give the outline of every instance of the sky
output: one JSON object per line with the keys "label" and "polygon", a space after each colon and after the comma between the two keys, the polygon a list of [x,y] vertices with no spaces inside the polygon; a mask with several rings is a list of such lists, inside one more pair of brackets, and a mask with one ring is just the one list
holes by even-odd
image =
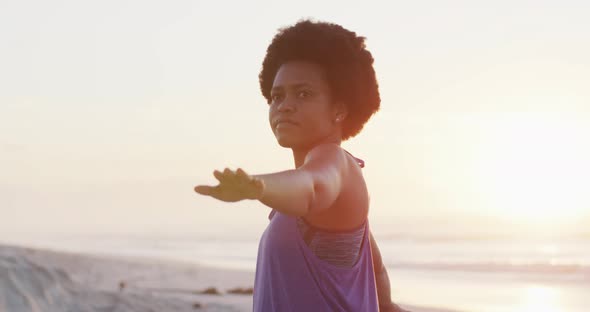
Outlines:
{"label": "sky", "polygon": [[2,1],[0,7],[0,233],[120,233],[237,232],[260,233],[267,223],[268,208],[251,200],[229,205],[193,193],[194,185],[213,183],[212,170],[241,167],[251,174],[266,173],[293,168],[291,152],[277,145],[267,122],[267,106],[260,93],[257,79],[266,48],[276,31],[304,17],[337,23],[367,38],[367,47],[373,54],[382,100],[381,109],[368,123],[362,133],[342,146],[367,163],[364,172],[371,196],[370,220],[375,232],[415,235],[440,235],[451,233],[467,236],[507,233],[545,235],[587,233],[590,225],[590,69],[590,4],[585,1],[301,1],[286,3],[274,1]]}

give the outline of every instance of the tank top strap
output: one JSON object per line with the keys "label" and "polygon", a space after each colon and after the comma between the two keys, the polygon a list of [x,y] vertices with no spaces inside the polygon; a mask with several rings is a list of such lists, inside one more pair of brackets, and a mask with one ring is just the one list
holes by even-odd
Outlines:
{"label": "tank top strap", "polygon": [[358,158],[353,155],[349,152],[347,150],[343,149],[345,152],[355,159],[360,167],[363,168],[365,167],[365,163],[364,160]]}

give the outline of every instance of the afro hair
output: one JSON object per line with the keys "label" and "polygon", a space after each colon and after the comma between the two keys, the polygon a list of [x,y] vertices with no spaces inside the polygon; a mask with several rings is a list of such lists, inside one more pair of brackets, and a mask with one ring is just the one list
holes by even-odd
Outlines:
{"label": "afro hair", "polygon": [[358,134],[372,115],[380,109],[380,99],[378,84],[373,66],[374,59],[365,46],[365,38],[336,24],[324,22],[317,22],[309,20],[301,20],[294,25],[280,29],[268,47],[259,76],[260,87],[263,95],[270,104],[271,100],[270,94],[275,76],[280,67],[284,64],[291,61],[306,61],[319,65],[326,73],[327,80],[335,100],[345,105],[348,112],[343,124],[342,140],[346,140]]}

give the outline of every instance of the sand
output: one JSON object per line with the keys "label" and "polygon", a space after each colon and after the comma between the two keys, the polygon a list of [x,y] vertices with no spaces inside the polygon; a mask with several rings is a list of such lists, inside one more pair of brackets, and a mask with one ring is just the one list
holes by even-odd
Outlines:
{"label": "sand", "polygon": [[[244,312],[252,310],[252,296],[248,293],[253,284],[254,273],[247,271],[220,269],[188,263],[139,258],[78,254],[12,246],[0,245],[0,311],[19,312],[104,312],[169,311]],[[444,310],[400,305],[414,312],[442,312]],[[233,294],[237,288],[246,294]]]}

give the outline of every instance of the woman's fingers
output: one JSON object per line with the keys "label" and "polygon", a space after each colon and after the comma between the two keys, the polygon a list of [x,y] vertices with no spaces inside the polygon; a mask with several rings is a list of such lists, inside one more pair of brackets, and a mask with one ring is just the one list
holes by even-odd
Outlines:
{"label": "woman's fingers", "polygon": [[196,192],[202,195],[211,195],[213,187],[209,186],[201,185],[197,186],[194,189]]}
{"label": "woman's fingers", "polygon": [[221,182],[224,180],[224,176],[223,173],[217,170],[214,170],[213,174],[216,179],[220,182]]}
{"label": "woman's fingers", "polygon": [[219,181],[219,186],[226,186],[236,184],[237,180],[236,177],[236,173],[229,169],[230,168],[226,168],[222,171],[216,170],[214,170],[213,174],[215,178]]}
{"label": "woman's fingers", "polygon": [[210,196],[225,201],[231,202],[246,199],[258,199],[261,195],[264,188],[263,180],[248,175],[241,167],[234,171],[226,168],[222,171],[214,170],[213,175],[220,183],[216,186],[212,186],[200,185],[195,187],[195,191],[200,194]]}
{"label": "woman's fingers", "polygon": [[246,173],[243,169],[239,168],[238,168],[236,172],[236,176],[239,182],[240,181],[242,183],[251,184],[255,179]]}
{"label": "woman's fingers", "polygon": [[249,175],[242,169],[240,168],[238,168],[236,172],[237,177],[241,180],[248,183],[256,185],[256,181],[261,181],[259,179]]}
{"label": "woman's fingers", "polygon": [[221,190],[219,186],[211,186],[199,185],[194,188],[194,190],[198,193],[202,195],[210,196],[215,198],[223,200],[223,190]]}
{"label": "woman's fingers", "polygon": [[236,177],[236,173],[228,168],[225,168],[223,175],[226,180],[226,182],[234,184],[238,182],[238,180]]}

